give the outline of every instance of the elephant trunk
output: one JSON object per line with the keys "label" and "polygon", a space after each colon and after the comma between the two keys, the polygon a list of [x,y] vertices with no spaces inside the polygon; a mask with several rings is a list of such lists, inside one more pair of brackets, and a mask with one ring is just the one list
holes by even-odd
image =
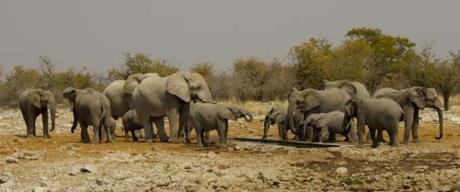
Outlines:
{"label": "elephant trunk", "polygon": [[77,125],[78,119],[78,118],[75,107],[72,108],[73,117],[73,121],[71,129],[71,133],[74,133],[74,131]]}
{"label": "elephant trunk", "polygon": [[56,109],[57,108],[54,107],[50,108],[51,124],[51,130],[49,131],[54,131],[55,125],[56,113]]}
{"label": "elephant trunk", "polygon": [[438,140],[442,139],[443,135],[443,112],[441,108],[436,108],[438,114],[439,122],[439,136],[438,136],[434,138]]}
{"label": "elephant trunk", "polygon": [[262,139],[263,140],[267,138],[267,134],[271,124],[271,120],[270,117],[267,116],[264,121],[264,131]]}

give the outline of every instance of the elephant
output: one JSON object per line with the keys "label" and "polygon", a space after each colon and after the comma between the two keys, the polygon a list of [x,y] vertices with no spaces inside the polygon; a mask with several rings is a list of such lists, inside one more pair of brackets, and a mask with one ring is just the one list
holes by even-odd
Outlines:
{"label": "elephant", "polygon": [[99,92],[93,89],[89,88],[83,89],[79,89],[68,87],[63,92],[63,97],[69,101],[73,115],[73,121],[71,131],[73,134],[78,122],[82,129],[81,134],[81,140],[85,143],[89,143],[90,139],[87,130],[88,126],[93,126],[94,131],[93,143],[99,143],[101,139],[104,135],[103,131],[105,131],[105,135],[108,143],[113,141],[112,131],[114,120],[111,116],[111,112],[110,103],[106,96]]}
{"label": "elephant", "polygon": [[[333,112],[323,113],[311,114],[305,119],[305,123],[303,125],[303,132],[306,133],[308,132],[308,136],[307,141],[311,142],[317,139],[314,136],[319,135],[318,140],[321,143],[329,134],[329,141],[333,141],[331,135],[341,134],[347,138],[349,142],[354,143],[356,136],[356,134],[352,128],[351,130],[351,121],[345,118],[345,113],[341,111],[331,111]],[[319,131],[319,134],[314,133]]]}
{"label": "elephant", "polygon": [[136,136],[135,131],[138,130],[142,129],[143,127],[142,123],[139,122],[137,115],[135,110],[129,110],[128,113],[127,111],[123,117],[123,126],[125,134],[125,138],[127,141],[128,136],[128,132],[131,132],[132,137],[133,141],[138,141],[138,137]]}
{"label": "elephant", "polygon": [[[267,139],[267,134],[270,127],[270,126],[275,124],[276,123],[278,127],[278,131],[280,140],[286,140],[288,139],[287,135],[289,130],[286,109],[276,108],[272,108],[266,115],[264,119],[264,131],[262,139],[263,140]],[[301,115],[300,110],[296,110],[294,114],[295,122],[295,124],[301,126],[300,124],[303,120]],[[296,130],[291,129],[291,131],[295,136],[294,140],[295,138],[300,138],[296,131]]]}
{"label": "elephant", "polygon": [[332,88],[338,88],[343,90],[349,94],[351,98],[362,99],[369,98],[371,97],[368,90],[367,89],[362,83],[356,81],[342,80],[333,81],[323,80],[320,86],[320,90],[326,90]]}
{"label": "elephant", "polygon": [[54,96],[50,91],[39,89],[28,89],[21,93],[19,97],[19,106],[25,122],[26,123],[27,137],[36,136],[36,131],[35,122],[38,115],[42,115],[43,133],[43,138],[50,138],[48,130],[48,108],[50,113],[51,121],[51,131],[53,131],[55,127],[56,111],[56,104]]}
{"label": "elephant", "polygon": [[[198,143],[201,146],[206,146],[206,140],[204,134],[205,132],[216,129],[219,136],[219,144],[225,144],[227,138],[228,130],[228,120],[236,120],[239,118],[244,118],[248,122],[253,120],[252,114],[247,111],[236,106],[229,106],[221,104],[205,103],[192,103],[190,106],[190,115],[193,125],[190,125],[190,127],[194,127],[196,132]],[[186,133],[186,138],[187,142],[190,142],[189,135],[190,134]]]}
{"label": "elephant", "polygon": [[139,73],[128,76],[127,80],[117,80],[111,83],[103,90],[103,94],[109,99],[111,107],[111,114],[114,119],[117,119],[121,117],[132,108],[132,95],[135,89],[142,80],[148,77],[153,76],[160,77],[155,73],[150,73],[142,74]]}
{"label": "elephant", "polygon": [[[199,73],[183,72],[177,72],[166,77],[150,76],[144,79],[135,89],[133,93],[133,106],[144,129],[147,142],[153,142],[153,129],[150,122],[153,122],[158,130],[158,134],[161,142],[173,141],[177,141],[181,135],[181,133],[184,129],[187,135],[188,119],[190,111],[190,102],[216,103],[212,97],[205,79]],[[170,133],[170,138],[166,133],[164,129],[164,118],[166,115],[168,118]]]}
{"label": "elephant", "polygon": [[[390,137],[389,146],[398,146],[398,133],[399,121],[404,117],[404,112],[402,108],[394,100],[386,98],[370,98],[368,99],[353,99],[349,101],[344,109],[345,113],[345,118],[349,120],[356,116],[358,124],[357,128],[358,132],[358,139],[360,146],[364,140],[364,129],[366,125],[368,126],[372,141],[373,141],[372,147],[374,148],[378,147],[380,140],[377,138],[382,137],[382,130],[386,130]],[[375,137],[376,130],[378,130],[379,137]]]}
{"label": "elephant", "polygon": [[412,131],[412,137],[414,142],[416,143],[420,142],[418,134],[419,116],[419,110],[426,107],[433,108],[437,111],[439,120],[439,136],[435,137],[438,140],[443,137],[443,115],[442,104],[441,99],[434,88],[428,88],[415,86],[410,88],[400,90],[396,90],[391,88],[383,88],[378,90],[373,94],[373,98],[389,98],[397,102],[401,107],[404,111],[404,138],[403,143],[408,144],[411,133]]}
{"label": "elephant", "polygon": [[[293,129],[298,130],[298,135],[305,136],[306,134],[301,132],[302,129],[294,124],[294,111],[299,108],[304,114],[303,120],[308,117],[308,115],[316,113],[322,113],[331,112],[337,110],[342,110],[347,102],[351,99],[349,95],[344,91],[340,89],[336,88],[332,88],[325,90],[321,90],[309,89],[299,90],[295,88],[292,88],[288,96],[289,106],[288,104],[287,114],[289,129]],[[302,140],[305,139],[303,136]]]}

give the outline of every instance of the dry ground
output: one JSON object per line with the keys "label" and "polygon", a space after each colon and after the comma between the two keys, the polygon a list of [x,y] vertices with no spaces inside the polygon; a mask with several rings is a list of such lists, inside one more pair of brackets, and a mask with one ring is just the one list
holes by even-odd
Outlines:
{"label": "dry ground", "polygon": [[[371,190],[398,191],[448,191],[460,184],[460,127],[446,121],[445,136],[442,141],[436,141],[433,137],[437,134],[436,123],[422,123],[420,131],[422,143],[403,145],[396,147],[381,146],[377,149],[371,149],[370,144],[363,147],[346,147],[323,149],[301,149],[269,145],[231,142],[227,146],[202,148],[192,144],[155,142],[151,144],[140,142],[125,141],[123,137],[118,137],[116,143],[88,144],[79,143],[79,134],[70,134],[70,113],[67,108],[59,110],[59,117],[56,131],[52,133],[52,139],[34,138],[24,138],[25,126],[17,109],[0,109],[0,191],[327,191],[366,191]],[[252,123],[240,121],[231,123],[230,136],[262,136],[262,116],[258,115]],[[276,129],[272,128],[269,133],[276,137]],[[38,134],[41,135],[41,129],[37,128]]]}

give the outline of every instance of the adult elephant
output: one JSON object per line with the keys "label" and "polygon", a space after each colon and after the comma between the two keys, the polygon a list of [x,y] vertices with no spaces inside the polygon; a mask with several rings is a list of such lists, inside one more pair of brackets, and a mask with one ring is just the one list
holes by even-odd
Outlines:
{"label": "adult elephant", "polygon": [[19,97],[19,106],[24,120],[26,124],[27,133],[27,137],[36,136],[36,129],[35,125],[36,119],[38,115],[42,115],[43,137],[50,138],[48,130],[48,109],[51,117],[51,131],[53,131],[55,127],[56,108],[56,104],[54,96],[50,91],[39,89],[28,89],[21,93]]}
{"label": "adult elephant", "polygon": [[369,92],[365,86],[361,83],[356,81],[343,80],[339,80],[333,81],[323,80],[320,86],[320,90],[325,90],[333,88],[338,88],[346,92],[353,98],[359,99],[363,99],[370,98],[370,96]]}
{"label": "adult elephant", "polygon": [[113,128],[114,123],[113,119],[110,114],[111,114],[110,103],[108,99],[101,93],[89,88],[85,89],[77,89],[70,87],[63,90],[63,97],[69,101],[73,115],[73,121],[71,131],[73,134],[78,122],[81,128],[81,140],[85,143],[89,143],[90,141],[89,135],[87,130],[88,126],[93,126],[94,132],[93,142],[98,144],[104,133],[107,137],[107,142],[112,142],[113,138],[111,133]]}
{"label": "adult elephant", "polygon": [[287,116],[289,124],[289,129],[295,129],[302,137],[302,139],[305,139],[305,133],[300,132],[300,127],[296,127],[295,124],[294,112],[298,107],[302,110],[304,114],[304,118],[307,118],[309,114],[318,113],[323,113],[330,112],[338,110],[342,110],[347,102],[351,99],[349,95],[344,91],[340,89],[336,88],[332,88],[325,90],[319,90],[311,89],[299,90],[293,87],[288,96],[288,101],[289,103],[287,111]]}
{"label": "adult elephant", "polygon": [[158,130],[159,137],[162,142],[167,142],[169,138],[164,129],[164,116],[168,116],[171,140],[178,140],[180,136],[179,131],[183,130],[187,127],[190,110],[190,102],[215,103],[211,95],[207,84],[203,77],[197,73],[181,72],[177,72],[167,77],[151,76],[146,78],[135,88],[133,95],[133,103],[134,109],[138,115],[139,120],[144,126],[146,141],[148,142],[152,142],[152,134],[153,130],[150,121],[151,119],[154,123]]}
{"label": "adult elephant", "polygon": [[391,88],[383,88],[376,91],[373,95],[374,98],[389,98],[397,102],[401,107],[404,111],[404,122],[405,126],[404,133],[404,138],[403,142],[408,143],[412,131],[413,142],[420,142],[418,135],[419,115],[419,110],[427,107],[435,109],[437,111],[439,120],[439,136],[435,137],[438,140],[443,137],[443,117],[442,104],[441,99],[434,88],[428,88],[415,86],[409,88],[400,90],[396,90]]}
{"label": "adult elephant", "polygon": [[154,73],[149,73],[143,74],[137,73],[139,74],[134,74],[129,76],[126,80],[117,80],[111,83],[104,89],[103,94],[109,99],[111,107],[111,114],[114,119],[117,119],[121,117],[132,108],[132,95],[135,89],[143,79],[148,78],[146,77],[154,76],[158,77],[158,74]]}

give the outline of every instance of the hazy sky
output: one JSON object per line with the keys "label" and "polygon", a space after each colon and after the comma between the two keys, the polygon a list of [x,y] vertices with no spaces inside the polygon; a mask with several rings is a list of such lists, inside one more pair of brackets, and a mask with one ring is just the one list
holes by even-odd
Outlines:
{"label": "hazy sky", "polygon": [[460,0],[383,0],[379,1],[361,0],[320,0],[316,1],[298,0],[173,0],[157,1],[153,0],[0,0],[0,65],[6,71],[17,65],[36,66],[39,55],[49,55],[57,64],[60,69],[72,66],[77,68],[86,67],[90,70],[103,73],[107,67],[121,65],[123,61],[122,52],[141,52],[168,60],[184,69],[194,63],[209,61],[223,69],[228,69],[236,58],[254,56],[269,60],[274,57],[285,58],[290,47],[305,41],[311,37],[325,37],[336,43],[344,40],[344,35],[350,28],[363,26],[376,27],[387,33],[407,36],[420,45],[426,42],[433,42],[436,53],[441,56],[446,56],[449,51],[460,49],[460,26],[458,22],[460,18]]}

